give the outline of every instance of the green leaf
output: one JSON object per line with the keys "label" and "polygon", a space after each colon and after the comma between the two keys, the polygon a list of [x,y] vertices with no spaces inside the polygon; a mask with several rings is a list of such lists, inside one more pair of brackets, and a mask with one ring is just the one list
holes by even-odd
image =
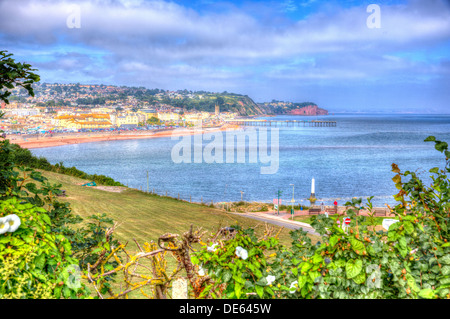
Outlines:
{"label": "green leaf", "polygon": [[450,265],[450,254],[447,254],[445,255],[439,259],[440,263],[443,264]]}
{"label": "green leaf", "polygon": [[66,285],[63,289],[63,294],[66,299],[68,299],[70,297],[71,293],[71,291],[69,287],[67,286]]}
{"label": "green leaf", "polygon": [[243,285],[238,282],[235,282],[235,293],[237,298],[240,298],[242,290]]}
{"label": "green leaf", "polygon": [[242,275],[233,275],[232,278],[234,279],[236,283],[240,283],[242,285],[246,284],[245,283],[245,279],[240,276]]}
{"label": "green leaf", "polygon": [[272,289],[268,286],[267,286],[263,289],[270,294],[272,296],[274,296],[274,293]]}
{"label": "green leaf", "polygon": [[430,173],[434,173],[438,174],[439,172],[439,168],[437,167],[435,167],[429,170]]}
{"label": "green leaf", "polygon": [[351,259],[349,260],[348,260],[345,267],[346,269],[347,278],[350,279],[355,277],[361,272],[362,268],[362,260],[358,259],[355,260]]}
{"label": "green leaf", "polygon": [[414,231],[414,226],[411,222],[405,221],[404,223],[404,227],[405,231],[409,234],[412,234]]}
{"label": "green leaf", "polygon": [[396,184],[400,183],[401,181],[401,176],[398,174],[396,175],[392,178],[392,181]]}
{"label": "green leaf", "polygon": [[406,274],[405,276],[407,280],[407,283],[409,286],[413,291],[418,292],[420,289],[417,285],[415,280],[413,276],[410,274]]}
{"label": "green leaf", "polygon": [[332,236],[331,238],[330,236],[329,242],[332,248],[333,247],[334,247],[338,241],[338,236]]}
{"label": "green leaf", "polygon": [[60,299],[62,290],[62,286],[57,285],[54,290],[54,294],[57,299]]}
{"label": "green leaf", "polygon": [[434,298],[435,294],[433,290],[429,288],[425,288],[420,291],[418,295],[423,298],[430,299]]}
{"label": "green leaf", "polygon": [[446,276],[450,274],[450,266],[448,265],[446,265],[442,267],[441,270],[442,274],[445,276]]}
{"label": "green leaf", "polygon": [[313,282],[314,282],[314,281],[316,278],[321,276],[321,273],[318,271],[313,271],[309,272],[309,275]]}
{"label": "green leaf", "polygon": [[306,272],[313,266],[310,263],[306,262],[304,262],[301,269],[301,272]]}
{"label": "green leaf", "polygon": [[431,141],[435,141],[437,139],[433,136],[430,136],[428,137],[423,141],[427,142]]}
{"label": "green leaf", "polygon": [[198,264],[199,262],[199,261],[198,257],[194,256],[191,256],[191,262],[194,264]]}
{"label": "green leaf", "polygon": [[398,250],[400,254],[403,258],[405,258],[407,254],[408,253],[406,248],[401,246],[397,248],[399,249]]}
{"label": "green leaf", "polygon": [[304,276],[300,276],[298,279],[298,288],[301,289],[302,289],[305,284],[307,283],[308,279],[308,277]]}
{"label": "green leaf", "polygon": [[321,255],[315,254],[312,259],[313,263],[316,264],[317,264],[323,261],[323,257]]}
{"label": "green leaf", "polygon": [[50,217],[46,214],[41,214],[40,217],[49,225],[51,225],[51,221]]}
{"label": "green leaf", "polygon": [[401,237],[398,241],[400,247],[406,249],[407,246],[405,237]]}
{"label": "green leaf", "polygon": [[358,275],[353,278],[354,282],[360,285],[364,283],[366,279],[366,276],[364,272],[360,272]]}
{"label": "green leaf", "polygon": [[448,149],[448,144],[446,142],[436,141],[435,148],[437,150],[441,152],[443,152],[443,151]]}
{"label": "green leaf", "polygon": [[263,298],[264,292],[264,288],[258,285],[255,285],[255,288],[256,292],[260,298]]}
{"label": "green leaf", "polygon": [[35,259],[35,264],[36,268],[40,269],[44,269],[43,268],[45,264],[45,261],[46,257],[44,253],[41,254],[37,257]]}
{"label": "green leaf", "polygon": [[0,239],[0,243],[10,243],[8,242],[12,239],[11,238],[10,236],[4,236],[6,237],[1,236]]}
{"label": "green leaf", "polygon": [[343,259],[339,259],[333,263],[338,267],[344,267],[346,263],[345,259],[341,258]]}
{"label": "green leaf", "polygon": [[225,283],[229,281],[232,277],[232,272],[228,270],[227,270],[223,273],[222,278],[223,282],[225,282]]}
{"label": "green leaf", "polygon": [[351,237],[349,240],[353,249],[355,252],[358,251],[358,254],[362,254],[363,251],[365,251],[365,247],[363,243],[355,238]]}

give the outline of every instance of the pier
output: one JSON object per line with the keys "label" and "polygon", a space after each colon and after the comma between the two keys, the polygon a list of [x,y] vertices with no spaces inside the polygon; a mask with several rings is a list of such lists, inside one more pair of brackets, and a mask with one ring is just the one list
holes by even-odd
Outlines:
{"label": "pier", "polygon": [[336,121],[311,120],[266,120],[244,119],[235,119],[233,120],[229,120],[225,122],[235,125],[248,126],[258,126],[289,127],[301,126],[304,127],[336,127],[337,124]]}

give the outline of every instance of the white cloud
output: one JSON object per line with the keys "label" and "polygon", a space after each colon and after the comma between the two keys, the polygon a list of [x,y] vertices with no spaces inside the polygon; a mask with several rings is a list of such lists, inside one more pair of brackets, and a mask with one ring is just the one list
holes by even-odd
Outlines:
{"label": "white cloud", "polygon": [[[140,81],[145,84],[165,84],[176,83],[181,86],[196,85],[218,89],[251,85],[258,86],[279,81],[281,86],[286,81],[315,81],[328,82],[373,80],[396,81],[402,77],[422,79],[427,73],[432,77],[448,76],[448,65],[439,60],[428,62],[415,62],[406,56],[400,57],[398,53],[414,51],[450,42],[450,7],[443,1],[412,1],[406,5],[381,5],[381,29],[370,29],[365,25],[368,14],[364,5],[345,8],[334,7],[325,11],[309,14],[304,20],[279,23],[279,19],[275,16],[273,20],[260,19],[249,11],[230,6],[229,10],[217,12],[199,12],[172,2],[160,1],[125,0],[68,1],[7,0],[0,2],[0,38],[5,47],[13,52],[26,52],[35,49],[46,53],[46,62],[51,51],[55,51],[53,67],[41,61],[40,70],[68,70],[78,64],[79,72],[95,76],[95,67],[100,75],[120,81]],[[81,29],[67,29],[66,22],[73,2],[81,7]],[[313,0],[295,4],[286,0],[285,9],[302,10],[303,6],[311,5]],[[99,64],[99,59],[88,60],[82,57],[88,51],[95,52],[104,62]],[[67,55],[78,51],[81,56]],[[309,61],[303,63],[293,61]]]}

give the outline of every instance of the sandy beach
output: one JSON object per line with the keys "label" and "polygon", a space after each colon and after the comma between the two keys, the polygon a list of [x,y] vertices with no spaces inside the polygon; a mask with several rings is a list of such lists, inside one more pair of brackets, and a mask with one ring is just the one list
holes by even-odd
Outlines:
{"label": "sandy beach", "polygon": [[12,143],[20,145],[21,147],[30,149],[61,146],[71,144],[76,144],[94,142],[105,141],[126,140],[139,139],[158,138],[176,136],[183,136],[229,130],[235,130],[239,128],[238,126],[228,125],[224,125],[220,127],[199,129],[173,129],[149,131],[134,131],[128,132],[124,131],[118,132],[102,132],[56,134],[52,136],[33,136],[9,135],[6,137]]}

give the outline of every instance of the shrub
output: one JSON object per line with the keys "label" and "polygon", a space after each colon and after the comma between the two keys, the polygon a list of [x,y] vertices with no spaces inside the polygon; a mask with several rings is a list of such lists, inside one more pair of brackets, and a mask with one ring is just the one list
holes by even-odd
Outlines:
{"label": "shrub", "polygon": [[[42,174],[31,169],[15,165],[14,151],[8,140],[2,140],[0,144],[0,158],[5,159],[0,165],[0,218],[13,214],[18,215],[22,222],[18,230],[0,235],[0,294],[5,298],[39,298],[54,297],[76,298],[88,296],[89,291],[79,284],[79,280],[72,281],[74,274],[82,275],[79,271],[85,271],[88,263],[93,263],[103,254],[112,249],[117,243],[112,236],[107,234],[107,225],[113,221],[105,216],[91,216],[85,225],[74,227],[83,220],[72,213],[69,204],[58,201],[56,195],[61,194],[60,185],[51,185]],[[116,260],[101,265],[106,268],[115,266]],[[101,289],[111,289],[108,282]],[[113,276],[106,276],[105,279],[110,281]]]}
{"label": "shrub", "polygon": [[[292,247],[279,246],[273,237],[258,241],[250,231],[240,231],[233,239],[218,240],[214,243],[220,248],[214,251],[200,250],[192,260],[208,271],[206,272],[214,282],[205,287],[204,297],[223,298],[312,298],[355,299],[374,298],[389,299],[430,298],[450,298],[450,239],[448,226],[450,219],[450,182],[448,178],[450,153],[447,144],[430,137],[424,141],[434,141],[436,149],[445,154],[445,168],[430,168],[432,183],[428,188],[415,173],[407,171],[402,173],[396,164],[392,164],[392,170],[396,175],[392,178],[399,192],[394,197],[398,204],[390,210],[400,220],[391,225],[387,231],[377,231],[371,198],[367,199],[366,206],[370,213],[368,217],[356,214],[361,207],[362,199],[353,199],[345,204],[348,208],[346,215],[352,219],[348,231],[342,228],[344,215],[333,215],[328,218],[322,215],[312,216],[312,225],[321,236],[321,240],[314,245],[303,230],[291,231]],[[239,245],[239,251],[245,251],[244,256],[236,250]]]}
{"label": "shrub", "polygon": [[0,298],[58,298],[62,296],[66,298],[76,298],[88,295],[89,291],[79,282],[75,283],[69,280],[68,268],[78,266],[78,260],[72,257],[72,248],[68,239],[63,235],[51,231],[52,222],[46,210],[29,203],[20,203],[16,197],[0,202],[0,218],[10,214],[15,214],[20,218],[21,224],[17,230],[0,235]]}

